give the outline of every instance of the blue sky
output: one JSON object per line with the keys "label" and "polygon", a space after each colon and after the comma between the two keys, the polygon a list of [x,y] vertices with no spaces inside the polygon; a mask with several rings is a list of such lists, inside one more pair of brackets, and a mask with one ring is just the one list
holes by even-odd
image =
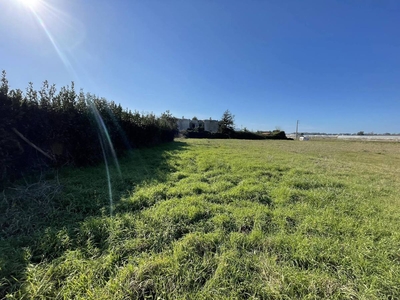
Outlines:
{"label": "blue sky", "polygon": [[29,7],[20,0],[0,0],[0,69],[6,69],[11,88],[25,89],[31,80],[38,90],[45,79],[59,87],[75,82],[76,87],[122,104],[124,108],[158,114],[168,110],[176,117],[218,119],[227,108],[234,114],[237,128],[246,127],[251,130],[270,130],[278,127],[288,132],[293,132],[298,119],[300,131],[310,131],[335,133],[350,132],[400,133],[400,1],[270,1],[254,0],[244,1],[200,0],[187,1],[179,0],[147,1],[115,0],[38,0]]}

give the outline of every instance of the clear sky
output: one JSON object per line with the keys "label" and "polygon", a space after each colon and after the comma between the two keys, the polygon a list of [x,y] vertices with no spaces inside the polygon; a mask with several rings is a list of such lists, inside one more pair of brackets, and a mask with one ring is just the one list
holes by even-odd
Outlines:
{"label": "clear sky", "polygon": [[124,108],[158,114],[168,110],[176,117],[218,119],[227,108],[234,114],[237,128],[246,127],[251,130],[270,130],[278,127],[289,133],[295,131],[296,120],[300,120],[299,131],[327,132],[331,133],[350,132],[400,133],[400,1],[355,0],[327,1],[199,0],[137,0],[0,0],[0,69],[6,69],[11,88],[25,89],[31,80],[37,90],[45,79],[59,88],[74,81],[77,88],[122,104]]}

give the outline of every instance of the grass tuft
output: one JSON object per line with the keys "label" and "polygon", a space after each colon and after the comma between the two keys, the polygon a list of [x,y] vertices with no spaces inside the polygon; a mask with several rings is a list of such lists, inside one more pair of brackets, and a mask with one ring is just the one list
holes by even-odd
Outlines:
{"label": "grass tuft", "polygon": [[0,298],[13,299],[315,299],[400,299],[400,173],[400,151],[397,143],[334,141],[314,141],[307,143],[282,141],[196,140],[192,139],[134,151],[120,161],[123,178],[118,178],[116,170],[111,169],[114,215],[110,217],[108,190],[103,166],[80,169],[62,169],[58,179],[25,183],[3,192],[0,206]]}

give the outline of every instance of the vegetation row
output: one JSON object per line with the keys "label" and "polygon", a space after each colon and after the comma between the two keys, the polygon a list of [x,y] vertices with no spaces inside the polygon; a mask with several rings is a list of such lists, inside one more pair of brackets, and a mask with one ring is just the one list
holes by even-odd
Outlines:
{"label": "vegetation row", "polygon": [[232,131],[228,133],[224,133],[220,132],[212,133],[208,131],[194,130],[188,130],[183,132],[183,136],[187,138],[195,138],[218,139],[235,139],[258,140],[272,139],[277,140],[284,140],[288,139],[284,131],[277,130],[268,135],[264,135],[248,131]]}
{"label": "vegetation row", "polygon": [[10,90],[5,71],[3,71],[1,80],[0,93],[0,184],[10,179],[18,177],[28,170],[39,170],[46,167],[70,164],[77,166],[82,166],[96,163],[103,159],[103,155],[119,155],[127,149],[158,144],[164,142],[172,141],[176,132],[176,121],[168,111],[157,118],[154,114],[141,114],[137,111],[125,110],[119,105],[81,90],[77,94],[73,81],[70,85],[57,90],[55,84],[51,85],[45,80],[40,90],[36,91],[31,82],[25,92],[19,89]]}
{"label": "vegetation row", "polygon": [[[271,132],[270,131],[263,134],[263,132],[253,132],[249,131],[245,128],[244,130],[240,131],[235,130],[234,118],[235,116],[227,109],[223,114],[221,118],[218,123],[218,132],[212,132],[206,131],[204,127],[199,124],[199,127],[195,128],[196,127],[189,128],[181,133],[183,137],[188,138],[195,138],[218,139],[235,139],[258,140],[270,139],[279,140],[287,140],[285,132],[280,130],[275,130]],[[197,116],[192,119],[197,121]]]}

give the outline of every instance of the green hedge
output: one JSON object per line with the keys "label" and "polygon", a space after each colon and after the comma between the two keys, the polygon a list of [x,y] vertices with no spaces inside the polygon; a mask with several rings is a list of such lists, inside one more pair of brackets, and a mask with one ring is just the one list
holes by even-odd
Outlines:
{"label": "green hedge", "polygon": [[0,184],[18,177],[28,172],[50,167],[71,164],[77,166],[82,166],[97,163],[103,159],[103,152],[101,142],[105,146],[104,150],[110,155],[111,151],[109,140],[114,148],[116,154],[120,155],[130,148],[155,145],[160,143],[173,141],[174,137],[177,133],[176,120],[167,112],[158,117],[152,114],[145,115],[127,110],[123,110],[122,106],[82,91],[75,93],[74,83],[57,91],[55,85],[50,86],[46,80],[39,91],[34,90],[31,82],[25,93],[20,90],[9,90],[7,79],[3,70],[0,89]]}
{"label": "green hedge", "polygon": [[273,139],[279,139],[284,140],[288,139],[284,131],[275,131],[270,135],[266,136],[255,133],[248,131],[233,131],[228,134],[220,133],[212,133],[207,131],[187,130],[182,133],[185,138],[197,138],[220,139],[226,139],[230,138],[235,139],[258,140]]}

